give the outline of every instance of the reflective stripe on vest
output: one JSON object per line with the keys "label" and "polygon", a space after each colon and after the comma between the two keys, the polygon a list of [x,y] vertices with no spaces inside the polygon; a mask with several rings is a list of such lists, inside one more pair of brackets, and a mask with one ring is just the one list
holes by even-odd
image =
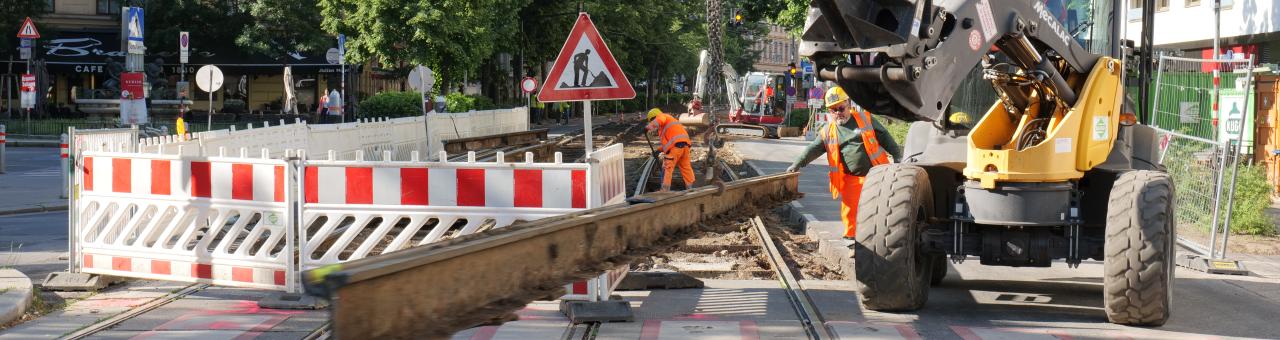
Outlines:
{"label": "reflective stripe on vest", "polygon": [[865,149],[873,166],[888,164],[889,160],[885,151],[879,144],[869,112],[864,110],[860,112],[855,110],[853,116],[859,128]]}
{"label": "reflective stripe on vest", "polygon": [[829,188],[833,199],[838,199],[840,190],[843,186],[844,177],[847,173],[845,165],[842,161],[837,130],[837,125],[833,122],[827,124],[827,130],[823,137],[829,168]]}
{"label": "reflective stripe on vest", "polygon": [[655,126],[659,131],[659,137],[662,142],[661,151],[668,152],[673,148],[676,143],[681,142],[691,143],[688,134],[680,128],[678,128],[678,121],[670,115],[662,114],[655,118],[651,125],[657,125]]}

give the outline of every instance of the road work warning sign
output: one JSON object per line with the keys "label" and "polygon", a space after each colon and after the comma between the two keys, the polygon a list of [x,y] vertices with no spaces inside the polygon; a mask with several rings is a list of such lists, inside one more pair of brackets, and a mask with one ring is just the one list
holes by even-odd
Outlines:
{"label": "road work warning sign", "polygon": [[588,15],[584,13],[580,13],[576,22],[553,65],[538,97],[538,101],[547,102],[630,99],[635,97],[635,91],[622,71]]}

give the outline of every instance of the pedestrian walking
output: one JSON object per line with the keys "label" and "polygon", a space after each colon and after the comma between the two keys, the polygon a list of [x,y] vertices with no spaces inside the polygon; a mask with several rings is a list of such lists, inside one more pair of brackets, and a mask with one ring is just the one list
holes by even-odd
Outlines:
{"label": "pedestrian walking", "polygon": [[830,111],[828,122],[820,131],[820,138],[815,138],[792,164],[787,168],[786,172],[795,172],[825,153],[830,167],[829,178],[830,183],[829,188],[833,199],[839,199],[841,203],[841,217],[845,226],[844,239],[853,240],[856,234],[857,207],[865,176],[871,167],[890,163],[889,154],[896,160],[901,159],[901,149],[886,129],[871,117],[870,112],[857,109],[842,88],[837,86],[828,90],[825,98],[826,106]]}

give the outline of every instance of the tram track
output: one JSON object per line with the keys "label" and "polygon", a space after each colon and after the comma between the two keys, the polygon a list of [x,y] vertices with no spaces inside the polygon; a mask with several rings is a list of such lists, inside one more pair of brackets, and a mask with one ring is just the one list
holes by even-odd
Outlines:
{"label": "tram track", "polygon": [[73,340],[84,339],[104,331],[109,330],[125,322],[185,297],[205,289],[211,286],[209,284],[197,283],[185,287],[123,312],[107,318],[73,332],[64,336],[59,339],[68,340]]}

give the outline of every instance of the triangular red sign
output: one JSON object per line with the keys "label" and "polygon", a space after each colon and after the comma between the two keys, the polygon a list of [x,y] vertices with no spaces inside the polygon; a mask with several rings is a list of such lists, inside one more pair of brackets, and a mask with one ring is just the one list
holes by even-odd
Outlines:
{"label": "triangular red sign", "polygon": [[17,37],[21,38],[32,39],[37,39],[41,37],[30,17],[26,17],[25,21],[18,32]]}
{"label": "triangular red sign", "polygon": [[553,102],[599,100],[630,99],[635,97],[635,91],[619,66],[586,12],[580,14],[545,81],[537,99],[542,102]]}

